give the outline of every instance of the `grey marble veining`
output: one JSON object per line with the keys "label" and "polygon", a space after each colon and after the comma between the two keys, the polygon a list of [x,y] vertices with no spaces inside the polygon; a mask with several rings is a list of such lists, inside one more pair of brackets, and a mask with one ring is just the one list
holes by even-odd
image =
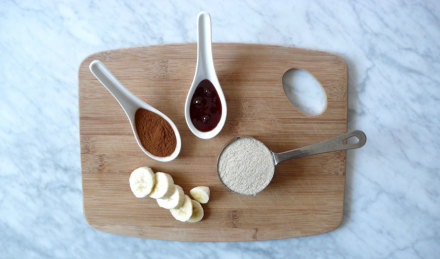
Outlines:
{"label": "grey marble veining", "polygon": [[[285,258],[289,257],[322,258],[437,258],[440,254],[440,141],[437,135],[440,129],[440,3],[436,1],[300,1],[108,1],[0,1],[0,258],[158,258],[161,254],[171,258]],[[211,12],[213,22],[213,40],[217,42],[246,42],[275,44],[318,49],[339,54],[347,61],[349,68],[349,129],[363,129],[369,138],[366,147],[348,153],[345,217],[341,227],[330,233],[302,238],[255,242],[217,243],[196,243],[153,240],[121,236],[99,232],[90,227],[83,217],[79,145],[77,73],[80,62],[89,54],[107,49],[167,43],[194,42],[196,38],[195,17],[200,10]]]}

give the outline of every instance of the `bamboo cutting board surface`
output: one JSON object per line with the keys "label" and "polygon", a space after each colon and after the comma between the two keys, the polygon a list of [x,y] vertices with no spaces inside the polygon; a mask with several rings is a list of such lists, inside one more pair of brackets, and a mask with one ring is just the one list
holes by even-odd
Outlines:
{"label": "bamboo cutting board surface", "polygon": [[[262,141],[274,152],[284,151],[318,142],[345,133],[347,128],[347,70],[345,62],[337,56],[324,52],[288,47],[265,45],[219,43],[212,46],[218,76],[227,100],[228,110],[226,125],[218,136],[210,140],[197,139],[189,130],[184,120],[184,102],[194,75],[196,60],[196,44],[180,44],[152,46],[106,51],[91,55],[82,62],[79,72],[80,133],[84,211],[87,221],[96,229],[113,233],[158,239],[190,241],[236,241],[278,239],[323,233],[336,229],[341,222],[343,213],[346,151],[323,154],[284,162],[278,165],[272,183],[255,197],[243,196],[229,192],[221,183],[216,172],[216,159],[223,146],[235,136],[252,136]],[[178,158],[172,162],[162,163],[150,159],[138,148],[125,114],[117,102],[89,71],[88,66],[93,59],[100,59],[123,85],[143,100],[168,115],[176,123],[182,138],[182,149]],[[211,187],[211,201],[204,206],[206,216],[200,223],[184,223],[174,220],[169,211],[158,206],[154,199],[136,199],[131,192],[128,181],[131,171],[140,166],[150,166],[155,171],[169,172],[177,185],[181,185],[187,194],[195,186],[205,185]],[[291,68],[300,68],[308,71],[322,84],[327,96],[327,108],[321,115],[309,116],[301,113],[290,103],[283,90],[282,75]]]}

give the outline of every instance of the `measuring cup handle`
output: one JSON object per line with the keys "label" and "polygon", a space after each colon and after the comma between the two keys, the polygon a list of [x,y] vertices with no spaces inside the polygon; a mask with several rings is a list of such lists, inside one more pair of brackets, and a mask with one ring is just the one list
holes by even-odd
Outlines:
{"label": "measuring cup handle", "polygon": [[[343,150],[353,149],[362,147],[366,142],[366,137],[365,133],[359,130],[356,130],[351,132],[311,145],[296,149],[280,153],[274,153],[275,164],[288,160],[324,153]],[[358,141],[355,143],[348,143],[348,139],[353,137],[357,138]]]}

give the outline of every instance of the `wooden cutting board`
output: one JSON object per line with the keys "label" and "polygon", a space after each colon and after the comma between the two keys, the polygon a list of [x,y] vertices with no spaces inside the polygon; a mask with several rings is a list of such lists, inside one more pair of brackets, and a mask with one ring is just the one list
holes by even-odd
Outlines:
{"label": "wooden cutting board", "polygon": [[[242,196],[229,192],[221,183],[216,172],[216,159],[223,146],[235,136],[252,136],[262,141],[273,151],[280,152],[318,142],[344,133],[347,129],[347,66],[339,56],[323,52],[289,47],[266,45],[213,43],[215,65],[228,105],[227,123],[221,133],[212,140],[200,140],[189,131],[184,118],[184,102],[194,74],[196,61],[196,44],[179,44],[152,46],[106,51],[91,55],[82,62],[79,71],[79,93],[82,178],[85,216],[90,225],[99,230],[119,234],[169,240],[198,241],[236,241],[278,239],[323,233],[336,229],[341,222],[343,214],[346,151],[323,154],[285,162],[278,165],[272,182],[265,190],[254,197]],[[137,145],[125,114],[111,94],[93,77],[88,68],[90,62],[95,59],[101,60],[127,88],[140,98],[168,115],[176,124],[182,137],[182,151],[176,160],[166,163],[157,162],[144,155]],[[198,223],[184,223],[174,220],[169,211],[158,207],[156,201],[150,198],[136,199],[131,192],[128,181],[131,171],[140,166],[150,166],[156,171],[168,172],[174,177],[175,183],[181,185],[187,194],[195,186],[205,185],[211,187],[211,201],[205,206],[205,219]],[[282,75],[291,68],[300,68],[308,71],[322,84],[327,96],[327,108],[321,115],[309,116],[301,113],[290,103],[283,90]]]}

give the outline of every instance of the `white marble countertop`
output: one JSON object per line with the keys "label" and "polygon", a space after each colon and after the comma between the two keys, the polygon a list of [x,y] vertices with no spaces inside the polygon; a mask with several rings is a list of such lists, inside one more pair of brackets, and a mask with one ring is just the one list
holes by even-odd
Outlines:
{"label": "white marble countertop", "polygon": [[[437,258],[440,254],[440,141],[436,135],[440,130],[440,7],[439,1],[325,1],[302,1],[187,1],[78,1],[69,4],[62,1],[29,1],[25,3],[1,1],[0,9],[0,258],[158,258],[162,253],[171,258],[285,258],[289,257],[326,258]],[[89,54],[107,49],[168,43],[195,42],[195,17],[200,10],[210,11],[213,22],[213,40],[217,42],[243,42],[276,44],[317,49],[339,54],[347,61],[349,68],[349,129],[363,129],[369,138],[365,148],[348,153],[345,218],[341,227],[327,234],[274,241],[224,243],[196,243],[163,241],[121,236],[96,231],[88,225],[83,216],[80,162],[77,75],[79,64]]]}

